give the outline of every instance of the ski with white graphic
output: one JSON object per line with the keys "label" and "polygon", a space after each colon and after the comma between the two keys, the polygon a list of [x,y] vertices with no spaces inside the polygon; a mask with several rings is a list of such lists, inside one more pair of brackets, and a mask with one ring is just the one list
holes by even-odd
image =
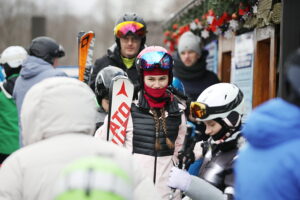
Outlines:
{"label": "ski with white graphic", "polygon": [[107,137],[107,141],[111,141],[116,144],[121,146],[125,143],[126,133],[127,126],[130,113],[130,111],[134,90],[134,86],[128,78],[124,76],[115,76],[112,80],[109,91],[110,104],[109,105],[108,120]]}
{"label": "ski with white graphic", "polygon": [[92,60],[94,47],[95,39],[95,35],[93,31],[88,31],[90,32],[79,32],[78,35],[78,56],[79,76],[79,80],[80,80],[88,84],[89,84],[91,75],[92,73],[92,65],[93,67]]}

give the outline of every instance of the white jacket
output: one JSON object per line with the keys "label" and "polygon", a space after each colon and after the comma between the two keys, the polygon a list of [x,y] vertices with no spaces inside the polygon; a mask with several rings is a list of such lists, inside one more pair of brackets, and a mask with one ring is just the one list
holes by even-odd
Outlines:
{"label": "white jacket", "polygon": [[132,157],[129,152],[110,143],[104,141],[100,141],[92,137],[96,121],[97,108],[94,94],[92,92],[86,84],[71,78],[49,78],[34,86],[30,89],[25,98],[22,108],[21,122],[23,129],[23,144],[26,146],[17,151],[7,158],[0,169],[0,200],[48,200],[52,199],[53,193],[53,187],[61,170],[69,163],[82,157],[94,155],[105,156],[112,158],[133,177],[135,190],[134,195],[134,199],[158,199],[155,191],[153,185],[150,180],[144,178],[144,175],[139,171],[133,171],[134,167]]}
{"label": "white jacket", "polygon": [[[179,150],[181,150],[184,140],[186,132],[186,118],[183,112],[181,118],[181,124],[180,124],[177,138],[175,142],[175,150],[173,156],[169,156],[157,157],[156,180],[155,187],[159,193],[161,197],[165,200],[169,199],[169,197],[171,190],[167,185],[168,177],[171,169],[174,165],[178,163],[177,155]],[[148,177],[153,181],[154,169],[155,157],[147,155],[139,154],[135,153],[133,156],[136,163],[138,162],[139,168],[143,169]],[[125,143],[122,145],[131,152],[132,152],[133,125],[131,116],[130,114],[126,131]],[[104,122],[104,123],[96,132],[95,137],[106,141],[107,135],[107,115]],[[179,191],[177,190],[175,199],[180,199],[179,195]],[[179,103],[180,110],[185,108]],[[166,116],[168,116],[167,110],[166,112]]]}

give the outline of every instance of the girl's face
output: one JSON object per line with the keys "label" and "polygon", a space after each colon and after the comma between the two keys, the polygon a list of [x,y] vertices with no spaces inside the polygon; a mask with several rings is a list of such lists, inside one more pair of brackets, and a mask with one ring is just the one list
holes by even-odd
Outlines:
{"label": "girl's face", "polygon": [[164,88],[168,85],[169,77],[168,75],[148,75],[144,76],[144,81],[145,85],[153,89],[160,89]]}
{"label": "girl's face", "polygon": [[220,124],[213,120],[207,120],[209,121],[204,121],[204,122],[206,126],[205,134],[211,136],[212,136],[218,133],[222,128],[222,126]]}

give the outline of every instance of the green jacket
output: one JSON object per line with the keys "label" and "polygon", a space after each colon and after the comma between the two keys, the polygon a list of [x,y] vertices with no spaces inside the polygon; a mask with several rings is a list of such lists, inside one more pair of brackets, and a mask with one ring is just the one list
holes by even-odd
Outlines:
{"label": "green jacket", "polygon": [[12,100],[11,92],[18,74],[13,74],[15,75],[10,76],[5,83],[0,83],[0,153],[3,154],[10,154],[19,148],[19,136],[18,119],[18,115],[16,105],[13,99]]}

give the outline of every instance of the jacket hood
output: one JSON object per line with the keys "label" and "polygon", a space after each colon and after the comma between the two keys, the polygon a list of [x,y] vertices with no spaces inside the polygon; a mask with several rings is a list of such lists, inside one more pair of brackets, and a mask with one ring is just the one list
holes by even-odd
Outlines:
{"label": "jacket hood", "polygon": [[51,68],[53,68],[53,66],[47,62],[40,58],[33,56],[28,56],[28,57],[24,62],[22,68],[20,72],[20,74],[24,79],[28,79],[33,77],[35,76],[46,69]]}
{"label": "jacket hood", "polygon": [[25,96],[21,112],[22,137],[24,145],[28,145],[53,136],[70,133],[78,133],[90,135],[93,135],[95,129],[97,112],[97,106],[95,96],[91,89],[86,84],[75,79],[64,77],[55,77],[46,79],[32,87]]}
{"label": "jacket hood", "polygon": [[268,148],[278,144],[283,143],[290,140],[294,140],[296,138],[300,138],[300,108],[283,100],[284,99],[276,98],[265,103],[255,109],[249,116],[243,128],[242,132],[250,144],[256,147],[261,148]]}

